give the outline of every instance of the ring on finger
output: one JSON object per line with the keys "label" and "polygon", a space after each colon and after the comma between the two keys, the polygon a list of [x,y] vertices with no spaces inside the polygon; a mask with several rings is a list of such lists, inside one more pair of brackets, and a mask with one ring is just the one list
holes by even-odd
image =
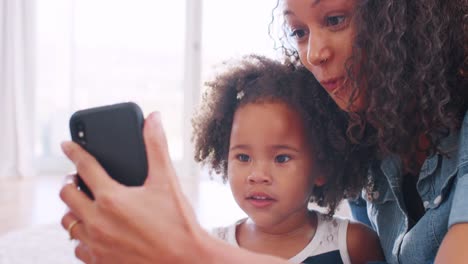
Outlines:
{"label": "ring on finger", "polygon": [[75,220],[68,225],[67,230],[69,234],[69,239],[72,240],[75,238],[72,235],[72,231],[75,226],[81,222],[82,221],[78,219],[76,220]]}

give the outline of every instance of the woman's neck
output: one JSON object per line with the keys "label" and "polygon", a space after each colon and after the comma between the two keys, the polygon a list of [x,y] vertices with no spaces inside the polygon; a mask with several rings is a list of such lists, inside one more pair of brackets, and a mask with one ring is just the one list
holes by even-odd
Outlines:
{"label": "woman's neck", "polygon": [[240,247],[248,249],[252,251],[277,256],[288,259],[294,256],[302,250],[311,241],[315,234],[318,222],[316,212],[309,212],[301,219],[293,219],[295,220],[288,223],[284,223],[270,227],[262,227],[257,225],[250,219],[248,219],[237,227],[236,238]]}
{"label": "woman's neck", "polygon": [[403,164],[405,169],[404,174],[408,174],[413,175],[418,178],[420,170],[427,157],[427,152],[430,147],[430,139],[425,135],[421,135],[419,138],[417,151],[409,156],[405,157],[403,160]]}

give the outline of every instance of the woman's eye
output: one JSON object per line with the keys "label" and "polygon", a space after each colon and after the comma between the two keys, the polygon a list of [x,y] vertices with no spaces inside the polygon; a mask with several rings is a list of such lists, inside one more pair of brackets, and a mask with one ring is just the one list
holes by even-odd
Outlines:
{"label": "woman's eye", "polygon": [[290,37],[295,39],[299,39],[303,38],[306,34],[306,31],[302,29],[291,29],[289,35]]}
{"label": "woman's eye", "polygon": [[238,154],[237,157],[238,160],[242,162],[248,162],[250,161],[250,157],[248,155],[244,154]]}
{"label": "woman's eye", "polygon": [[342,15],[337,15],[339,16],[330,16],[326,17],[326,25],[330,27],[338,27],[342,25],[343,25],[346,20],[346,16]]}
{"label": "woman's eye", "polygon": [[288,162],[291,158],[290,156],[286,155],[279,155],[275,157],[275,162],[279,163],[283,163]]}

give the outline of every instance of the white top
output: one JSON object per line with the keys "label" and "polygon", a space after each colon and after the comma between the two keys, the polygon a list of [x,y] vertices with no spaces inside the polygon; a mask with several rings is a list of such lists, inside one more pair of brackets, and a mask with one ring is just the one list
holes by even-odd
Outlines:
{"label": "white top", "polygon": [[[347,229],[349,220],[336,217],[328,219],[323,215],[317,212],[317,228],[314,236],[308,244],[299,252],[293,257],[289,259],[289,262],[296,263],[305,263],[320,256],[320,260],[324,260],[325,262],[329,259],[336,263],[336,259],[339,251],[339,256],[343,264],[351,264],[347,248],[346,239],[347,241]],[[229,226],[225,227],[216,228],[212,230],[212,234],[216,237],[221,239],[235,246],[239,247],[236,237],[236,228],[247,219],[244,218]],[[329,258],[329,256],[335,254],[334,258]],[[329,253],[325,257],[325,253]]]}

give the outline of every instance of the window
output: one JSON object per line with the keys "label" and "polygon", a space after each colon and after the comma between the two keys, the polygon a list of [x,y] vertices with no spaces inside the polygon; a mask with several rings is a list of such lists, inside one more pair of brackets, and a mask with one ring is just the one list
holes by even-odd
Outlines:
{"label": "window", "polygon": [[161,110],[173,160],[186,163],[192,160],[189,131],[191,113],[198,99],[201,83],[210,78],[213,67],[227,59],[251,53],[257,53],[272,56],[275,52],[273,48],[274,44],[268,33],[268,25],[277,0],[257,1],[204,0],[179,0],[167,1],[157,0],[36,0],[35,27],[36,51],[34,109],[34,128],[35,140],[34,151],[39,171],[69,171],[73,167],[64,158],[59,146],[61,141],[69,139],[68,118],[75,110],[124,101],[134,101],[141,106],[145,114],[155,110]]}
{"label": "window", "polygon": [[35,144],[34,151],[41,171],[54,170],[62,171],[71,167],[63,158],[59,145],[61,141],[69,139],[68,119],[73,112],[79,109],[125,101],[133,101],[139,104],[146,115],[152,110],[162,111],[163,121],[168,138],[171,155],[175,161],[180,161],[184,158],[183,147],[184,80],[185,30],[186,19],[185,0],[162,1],[156,0],[37,0],[36,27],[36,45]]}
{"label": "window", "polygon": [[233,1],[225,0],[205,0],[203,4],[203,37],[202,62],[203,64],[202,79],[206,80],[211,75],[213,67],[225,60],[232,58],[238,58],[243,55],[254,53],[271,57],[275,57],[277,53],[274,48],[274,42],[268,33],[269,25],[272,20],[272,12],[276,5],[278,0],[264,0],[260,1],[242,0]]}

